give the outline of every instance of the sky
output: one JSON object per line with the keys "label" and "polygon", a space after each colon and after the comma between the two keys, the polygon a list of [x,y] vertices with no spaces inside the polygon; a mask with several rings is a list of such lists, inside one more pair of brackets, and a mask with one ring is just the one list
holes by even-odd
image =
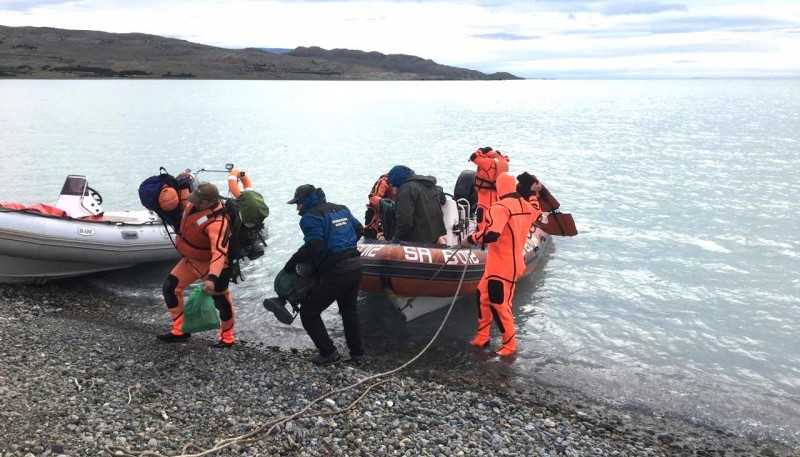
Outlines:
{"label": "sky", "polygon": [[48,27],[121,33],[136,32],[170,37],[225,48],[294,48],[300,46],[317,46],[327,49],[341,48],[420,56],[443,64],[491,73],[502,71],[526,78],[703,78],[800,77],[800,0],[667,0],[661,1],[599,0],[177,0],[0,0],[0,25]]}

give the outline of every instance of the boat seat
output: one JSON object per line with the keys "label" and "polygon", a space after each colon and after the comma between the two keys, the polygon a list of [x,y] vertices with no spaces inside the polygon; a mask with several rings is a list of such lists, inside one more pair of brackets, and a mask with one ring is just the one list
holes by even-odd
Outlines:
{"label": "boat seat", "polygon": [[109,222],[128,223],[136,223],[159,222],[158,218],[152,212],[148,213],[150,217],[144,219],[141,212],[135,213],[122,211],[124,212],[107,212],[103,214],[102,220]]}

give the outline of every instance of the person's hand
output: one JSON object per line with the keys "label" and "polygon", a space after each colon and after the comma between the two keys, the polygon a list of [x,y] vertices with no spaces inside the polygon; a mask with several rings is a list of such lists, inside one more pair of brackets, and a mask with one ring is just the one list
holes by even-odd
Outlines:
{"label": "person's hand", "polygon": [[209,280],[204,280],[203,283],[203,291],[207,294],[213,294],[215,285],[213,281]]}

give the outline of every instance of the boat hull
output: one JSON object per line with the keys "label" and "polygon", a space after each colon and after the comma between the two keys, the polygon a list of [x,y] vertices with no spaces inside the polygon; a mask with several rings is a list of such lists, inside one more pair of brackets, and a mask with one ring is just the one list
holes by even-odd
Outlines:
{"label": "boat hull", "polygon": [[179,257],[164,226],[147,211],[108,213],[107,220],[76,219],[0,208],[0,282],[44,282],[48,280],[123,268],[142,263],[175,260]]}
{"label": "boat hull", "polygon": [[[385,295],[397,310],[410,320],[449,304],[454,297],[462,297],[474,294],[484,273],[487,253],[478,247],[469,248],[409,243],[391,243],[384,241],[369,240],[360,242],[358,246],[364,266],[364,271],[360,287],[362,291]],[[526,242],[525,249],[526,270],[523,276],[527,276],[535,269],[550,238],[548,234],[534,226]]]}

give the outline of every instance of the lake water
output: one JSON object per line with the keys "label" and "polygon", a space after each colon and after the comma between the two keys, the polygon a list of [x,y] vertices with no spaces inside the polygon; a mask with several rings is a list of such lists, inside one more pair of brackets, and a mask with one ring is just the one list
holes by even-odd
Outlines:
{"label": "lake water", "polygon": [[[229,161],[248,172],[271,206],[268,255],[246,266],[247,280],[234,288],[239,338],[288,347],[311,347],[298,321],[290,327],[279,324],[260,307],[261,300],[272,293],[272,278],[302,241],[294,206],[285,204],[298,184],[312,183],[324,188],[330,200],[347,205],[362,218],[367,192],[377,176],[399,162],[436,178],[450,191],[473,149],[489,144],[510,156],[512,172],[527,170],[537,175],[575,218],[580,236],[557,239],[535,274],[520,285],[514,299],[521,352],[511,367],[490,359],[482,363],[489,369],[501,366],[517,382],[537,381],[574,389],[602,401],[690,419],[735,433],[754,433],[800,447],[800,111],[800,80],[407,82],[185,81],[1,81],[0,89],[1,200],[53,203],[67,173],[85,174],[103,196],[106,210],[139,209],[136,186],[161,166],[174,173],[186,169],[220,169]],[[441,322],[444,310],[405,324],[379,296],[360,297],[367,349],[374,354],[396,351],[404,357],[421,349]],[[142,298],[142,319],[168,322],[159,287],[171,265],[155,265],[80,279],[116,294]],[[474,298],[459,301],[435,348],[444,363],[456,364],[470,354],[465,347],[475,328]],[[340,323],[333,306],[325,317],[338,343],[342,343]],[[200,176],[224,186],[223,174],[205,173]]]}

